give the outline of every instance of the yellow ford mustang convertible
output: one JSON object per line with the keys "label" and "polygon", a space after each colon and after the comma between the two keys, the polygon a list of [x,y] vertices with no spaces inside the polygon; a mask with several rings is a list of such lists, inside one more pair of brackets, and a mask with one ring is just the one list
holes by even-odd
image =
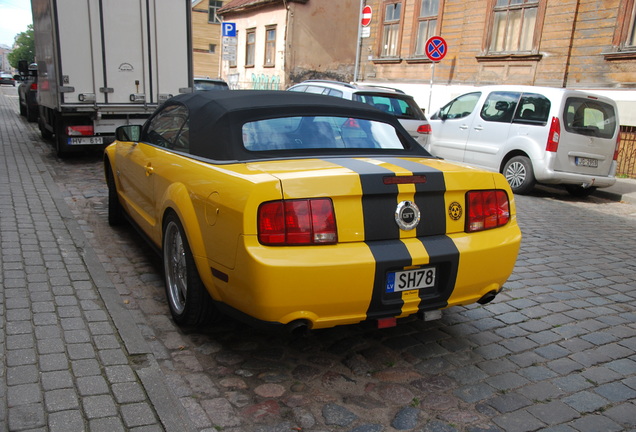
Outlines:
{"label": "yellow ford mustang convertible", "polygon": [[437,318],[444,307],[491,302],[513,270],[521,240],[512,193],[503,175],[455,165],[431,156],[408,135],[397,119],[370,106],[333,97],[282,91],[230,91],[222,92],[197,92],[172,98],[159,108],[143,126],[133,125],[117,128],[117,140],[105,150],[105,172],[109,193],[109,222],[114,225],[128,218],[160,252],[163,258],[168,303],[175,322],[186,326],[207,323],[223,312],[257,324],[303,329],[315,329],[371,321],[382,327],[396,325],[396,319],[416,314],[423,319]]}

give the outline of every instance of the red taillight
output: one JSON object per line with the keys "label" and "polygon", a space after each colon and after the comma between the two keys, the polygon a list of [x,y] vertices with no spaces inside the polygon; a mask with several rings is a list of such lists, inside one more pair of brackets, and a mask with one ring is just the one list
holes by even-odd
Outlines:
{"label": "red taillight", "polygon": [[417,128],[417,132],[420,134],[429,134],[432,132],[430,124],[422,124]]}
{"label": "red taillight", "polygon": [[94,135],[94,129],[92,125],[83,125],[81,126],[68,126],[67,129],[67,135],[70,136],[90,136]]}
{"label": "red taillight", "polygon": [[466,202],[467,200],[467,211],[466,232],[475,232],[494,228],[505,225],[510,220],[510,213],[508,196],[504,190],[482,190],[478,191],[471,191],[467,193]]}
{"label": "red taillight", "polygon": [[32,83],[29,88],[32,91],[37,91],[38,85],[37,83]]}
{"label": "red taillight", "polygon": [[546,151],[551,152],[556,152],[558,148],[561,130],[560,132],[560,122],[557,117],[553,117],[551,123],[546,147]]}
{"label": "red taillight", "polygon": [[615,150],[613,157],[613,159],[615,162],[618,158],[619,153],[620,149],[621,139],[621,131],[619,130],[616,141]]}
{"label": "red taillight", "polygon": [[333,204],[331,200],[327,198],[317,199],[284,200],[265,203],[260,206],[258,214],[258,229],[259,241],[266,245],[295,245],[318,244],[337,244],[337,234]]}

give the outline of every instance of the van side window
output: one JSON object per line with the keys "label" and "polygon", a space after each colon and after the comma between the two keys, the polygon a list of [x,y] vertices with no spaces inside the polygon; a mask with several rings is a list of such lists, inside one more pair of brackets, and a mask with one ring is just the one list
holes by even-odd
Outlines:
{"label": "van side window", "polygon": [[597,100],[573,97],[569,97],[566,101],[564,112],[566,131],[578,134],[608,139],[613,137],[616,130],[616,114],[614,108],[610,105]]}
{"label": "van side window", "polygon": [[481,92],[474,92],[476,93],[471,93],[460,96],[447,104],[431,117],[431,119],[457,119],[465,117],[471,114],[477,103],[481,95]]}
{"label": "van side window", "polygon": [[550,101],[543,95],[531,93],[523,93],[520,99],[513,121],[513,123],[519,123],[537,125],[543,125],[547,124],[549,114],[551,105]]}
{"label": "van side window", "polygon": [[517,92],[503,92],[492,92],[486,100],[481,110],[480,117],[486,121],[508,123],[512,121],[521,93]]}

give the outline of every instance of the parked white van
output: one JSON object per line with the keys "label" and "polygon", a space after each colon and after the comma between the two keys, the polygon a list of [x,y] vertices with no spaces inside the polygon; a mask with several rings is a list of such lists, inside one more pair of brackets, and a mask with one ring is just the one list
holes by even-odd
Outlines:
{"label": "parked white van", "polygon": [[516,194],[528,193],[536,183],[551,184],[563,184],[572,195],[587,196],[597,187],[607,187],[615,184],[616,160],[620,135],[617,108],[614,101],[606,97],[569,89],[526,86],[501,86],[481,87],[472,92],[459,96],[445,105],[429,119],[432,131],[426,148],[435,156],[476,166],[504,174]]}

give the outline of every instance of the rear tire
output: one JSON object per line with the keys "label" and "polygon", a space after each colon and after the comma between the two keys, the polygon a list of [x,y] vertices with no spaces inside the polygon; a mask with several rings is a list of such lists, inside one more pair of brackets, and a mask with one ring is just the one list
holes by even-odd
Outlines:
{"label": "rear tire", "polygon": [[65,128],[64,126],[64,122],[61,115],[56,115],[55,132],[55,138],[54,142],[57,156],[61,158],[65,157],[68,152],[66,146],[67,148],[67,137],[64,132]]}
{"label": "rear tire", "polygon": [[41,113],[38,119],[38,124],[41,135],[44,140],[49,141],[52,139],[53,135],[47,128],[46,130],[46,126],[42,113]]}
{"label": "rear tire", "polygon": [[23,105],[22,100],[23,99],[19,98],[19,107],[20,115],[26,117],[27,115],[27,110],[25,105]]}
{"label": "rear tire", "polygon": [[119,200],[117,192],[115,180],[113,174],[112,169],[109,168],[107,174],[108,198],[108,222],[110,226],[116,226],[120,225],[124,222],[124,218],[123,209]]}
{"label": "rear tire", "polygon": [[198,326],[206,324],[218,317],[218,312],[198,273],[183,227],[177,216],[172,213],[167,215],[164,224],[162,250],[164,269],[166,294],[172,317],[178,325],[193,326]]}
{"label": "rear tire", "polygon": [[598,188],[594,187],[591,187],[585,188],[579,185],[565,185],[565,188],[570,195],[574,197],[582,198],[587,197],[593,193]]}
{"label": "rear tire", "polygon": [[502,174],[505,176],[514,194],[527,194],[533,189],[536,183],[531,162],[529,158],[525,156],[515,156],[505,163]]}

